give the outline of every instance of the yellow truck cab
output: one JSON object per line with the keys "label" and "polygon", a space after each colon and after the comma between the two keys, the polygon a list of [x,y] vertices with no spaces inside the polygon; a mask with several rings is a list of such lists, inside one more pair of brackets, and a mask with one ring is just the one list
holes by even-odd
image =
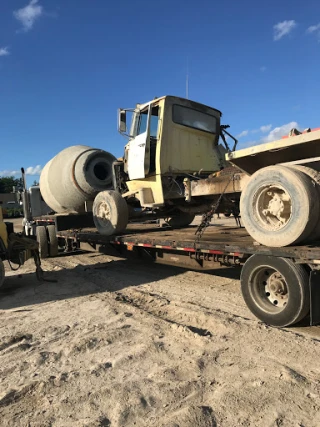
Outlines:
{"label": "yellow truck cab", "polygon": [[[128,175],[127,186],[129,191],[124,197],[135,193],[142,206],[153,207],[164,205],[165,199],[179,196],[178,192],[169,194],[166,187],[166,177],[186,176],[188,174],[200,174],[207,177],[212,173],[220,170],[226,165],[225,158],[225,148],[218,144],[220,133],[220,120],[222,113],[217,109],[183,98],[172,96],[165,96],[143,104],[138,104],[134,110],[128,110],[120,109],[119,114],[119,132],[129,137],[129,141],[125,147],[124,162],[124,170]],[[127,134],[126,117],[127,110],[133,112],[130,130]]]}

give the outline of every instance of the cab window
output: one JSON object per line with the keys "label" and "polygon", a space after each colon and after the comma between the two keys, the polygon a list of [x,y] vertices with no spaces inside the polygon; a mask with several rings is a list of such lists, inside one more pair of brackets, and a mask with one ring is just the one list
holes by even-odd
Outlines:
{"label": "cab window", "polygon": [[[158,137],[157,136],[158,127],[159,111],[159,107],[157,106],[158,107],[153,107],[151,112],[150,129],[150,136],[154,138]],[[136,136],[146,132],[147,125],[148,111],[149,110],[145,110],[145,111],[140,112],[138,119],[137,133]]]}

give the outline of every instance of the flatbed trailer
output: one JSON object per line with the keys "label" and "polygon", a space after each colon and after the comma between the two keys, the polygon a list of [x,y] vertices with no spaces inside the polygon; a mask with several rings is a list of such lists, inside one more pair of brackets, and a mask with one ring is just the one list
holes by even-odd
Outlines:
{"label": "flatbed trailer", "polygon": [[298,322],[310,314],[310,325],[320,324],[320,243],[310,245],[275,248],[256,244],[248,234],[244,228],[215,225],[209,226],[202,238],[197,241],[195,233],[197,226],[190,226],[182,229],[160,228],[159,226],[143,224],[130,224],[124,234],[112,236],[103,236],[92,228],[61,230],[56,233],[59,243],[59,247],[67,251],[78,249],[89,249],[109,254],[125,257],[135,254],[140,257],[147,256],[151,261],[183,265],[187,268],[201,268],[217,263],[224,266],[235,267],[241,267],[241,288],[244,299],[249,309],[261,320],[268,324],[279,327],[289,326]]}

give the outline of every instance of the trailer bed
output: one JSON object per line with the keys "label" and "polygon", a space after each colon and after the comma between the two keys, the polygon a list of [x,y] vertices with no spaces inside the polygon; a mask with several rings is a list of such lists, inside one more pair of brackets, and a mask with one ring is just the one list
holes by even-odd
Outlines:
{"label": "trailer bed", "polygon": [[[196,233],[197,225],[179,229],[162,228],[158,225],[150,224],[130,224],[127,228],[125,233],[114,236],[103,236],[92,228],[58,231],[57,236],[61,241],[61,246],[67,251],[75,249],[92,249],[106,254],[127,257],[131,254],[142,258],[146,257],[155,262],[181,264],[190,268],[206,268],[215,263],[226,266],[242,266],[241,279],[241,287],[246,303],[251,311],[262,321],[275,326],[289,326],[310,312],[310,325],[320,324],[320,241],[309,245],[294,246],[277,248],[260,245],[253,241],[244,228],[229,225],[211,224],[206,230],[201,239],[197,239]],[[277,303],[291,295],[288,310],[282,306],[278,309]],[[276,293],[271,294],[269,288],[265,288],[270,281]],[[254,294],[250,289],[257,289]]]}
{"label": "trailer bed", "polygon": [[315,244],[309,245],[285,247],[277,248],[260,245],[253,241],[244,228],[228,226],[214,225],[209,226],[200,240],[197,240],[195,233],[198,226],[191,226],[179,229],[161,228],[159,226],[144,224],[130,224],[127,229],[125,234],[113,236],[102,236],[93,229],[71,230],[58,232],[58,237],[68,238],[80,242],[84,242],[96,245],[109,245],[107,244],[127,246],[131,251],[134,247],[141,247],[167,250],[168,251],[181,251],[194,253],[224,254],[242,258],[246,258],[253,254],[260,254],[291,258],[301,262],[320,263],[320,242]]}

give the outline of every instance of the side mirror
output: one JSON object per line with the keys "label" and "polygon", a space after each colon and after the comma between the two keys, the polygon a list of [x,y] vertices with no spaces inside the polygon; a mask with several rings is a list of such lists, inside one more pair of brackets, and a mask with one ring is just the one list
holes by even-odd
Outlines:
{"label": "side mirror", "polygon": [[118,112],[118,131],[121,133],[126,133],[127,129],[126,122],[126,110],[124,110],[120,109]]}

